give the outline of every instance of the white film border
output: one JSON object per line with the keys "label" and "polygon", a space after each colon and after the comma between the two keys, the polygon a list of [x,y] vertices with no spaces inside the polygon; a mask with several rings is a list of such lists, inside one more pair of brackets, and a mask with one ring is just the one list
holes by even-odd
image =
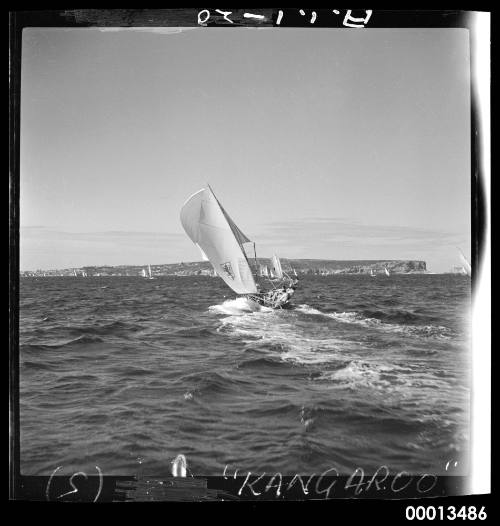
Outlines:
{"label": "white film border", "polygon": [[477,157],[482,169],[482,184],[484,191],[485,220],[484,243],[479,259],[480,266],[475,270],[477,280],[473,299],[472,318],[472,379],[471,402],[471,437],[470,468],[466,493],[471,494],[486,494],[491,492],[491,289],[490,214],[490,178],[491,174],[490,155],[491,138],[490,133],[490,12],[472,12],[471,17],[471,26],[470,38],[472,66],[471,71],[471,85],[476,89],[474,94],[477,111],[477,123],[480,140],[478,146]]}

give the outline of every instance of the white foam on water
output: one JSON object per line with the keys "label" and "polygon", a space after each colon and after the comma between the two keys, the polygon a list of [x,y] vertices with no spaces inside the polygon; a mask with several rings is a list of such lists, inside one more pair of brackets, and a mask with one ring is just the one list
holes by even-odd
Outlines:
{"label": "white foam on water", "polygon": [[392,389],[392,383],[388,380],[381,377],[385,373],[392,373],[396,371],[395,368],[359,360],[352,360],[349,364],[342,368],[334,371],[328,371],[321,374],[317,380],[325,380],[332,381],[344,387],[357,387],[361,386],[387,389]]}
{"label": "white foam on water", "polygon": [[451,339],[451,331],[448,327],[440,326],[426,325],[426,326],[394,324],[385,322],[375,318],[367,318],[356,312],[336,312],[326,313],[304,304],[295,309],[306,314],[319,315],[334,319],[342,323],[354,324],[389,332],[404,334],[404,335],[430,337],[441,339]]}
{"label": "white foam on water", "polygon": [[219,314],[234,315],[242,315],[252,312],[272,310],[265,307],[262,307],[255,302],[247,298],[242,297],[238,297],[238,298],[227,300],[221,304],[215,305],[209,307],[209,311],[215,313]]}

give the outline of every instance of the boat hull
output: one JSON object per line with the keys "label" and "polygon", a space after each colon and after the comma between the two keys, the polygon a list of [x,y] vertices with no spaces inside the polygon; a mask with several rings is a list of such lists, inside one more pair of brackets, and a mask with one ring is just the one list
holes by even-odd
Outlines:
{"label": "boat hull", "polygon": [[273,290],[265,293],[259,294],[251,294],[246,296],[247,298],[261,306],[274,309],[288,309],[292,307],[291,298],[294,293],[294,289],[287,289],[287,291]]}

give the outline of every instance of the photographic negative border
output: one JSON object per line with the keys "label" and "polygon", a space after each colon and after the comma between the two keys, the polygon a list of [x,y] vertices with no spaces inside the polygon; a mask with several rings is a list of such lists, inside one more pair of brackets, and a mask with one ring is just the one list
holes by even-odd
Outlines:
{"label": "photographic negative border", "polygon": [[[480,85],[476,68],[478,59],[477,48],[485,42],[478,44],[478,13],[455,10],[374,10],[367,19],[368,10],[300,9],[156,9],[130,10],[108,9],[33,11],[10,12],[9,183],[9,350],[10,498],[14,500],[52,500],[47,493],[47,484],[53,484],[51,491],[60,496],[71,486],[72,478],[60,476],[42,477],[23,476],[20,470],[19,363],[19,234],[20,122],[22,31],[26,27],[103,28],[199,27],[200,32],[205,27],[306,27],[311,30],[328,27],[356,31],[360,28],[463,28],[469,30],[471,55],[471,219],[472,288],[473,300],[476,308],[478,287],[483,289],[480,301],[489,300],[489,261],[489,92],[484,93],[484,82]],[[489,460],[490,428],[488,424],[486,436],[473,432],[473,438],[482,437],[473,447],[483,451],[480,479],[484,482],[479,487],[472,486],[468,477],[435,477],[429,473],[426,480],[404,474],[392,474],[384,479],[386,484],[381,484],[382,473],[372,479],[370,486],[361,471],[346,477],[337,476],[332,469],[309,480],[305,477],[283,477],[279,474],[261,476],[253,474],[228,472],[220,477],[189,477],[182,479],[145,480],[135,477],[111,477],[95,473],[86,475],[84,487],[69,496],[74,500],[92,501],[97,500],[291,500],[357,498],[382,499],[401,499],[444,496],[489,491]],[[491,379],[490,348],[482,348],[482,354],[486,360],[482,372],[488,371]],[[473,411],[478,403],[490,408],[487,389],[479,401],[473,393]],[[367,23],[359,25],[346,25],[345,20],[363,20]],[[147,487],[157,498],[147,499]],[[479,344],[489,346],[488,338]],[[101,489],[96,499],[96,487]],[[489,37],[486,46],[489,52]],[[486,305],[486,316],[490,313]]]}

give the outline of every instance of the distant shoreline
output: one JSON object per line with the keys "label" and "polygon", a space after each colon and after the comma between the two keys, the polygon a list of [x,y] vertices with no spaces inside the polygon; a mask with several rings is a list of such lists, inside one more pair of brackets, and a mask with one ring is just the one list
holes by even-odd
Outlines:
{"label": "distant shoreline", "polygon": [[[386,267],[391,274],[425,274],[429,273],[426,266],[426,262],[422,260],[337,260],[315,259],[295,259],[281,258],[282,265],[285,272],[295,272],[299,275],[313,275],[385,273]],[[141,276],[143,271],[149,265],[145,263],[144,265],[120,265],[112,266],[108,265],[73,267],[61,269],[42,269],[23,271],[19,272],[21,277],[40,276],[40,277],[59,276],[99,277],[104,276]],[[209,261],[195,261],[155,265],[151,264],[152,276],[167,276],[214,275],[214,270]],[[262,266],[269,266],[269,260],[265,258],[249,259],[250,264],[256,269]]]}

